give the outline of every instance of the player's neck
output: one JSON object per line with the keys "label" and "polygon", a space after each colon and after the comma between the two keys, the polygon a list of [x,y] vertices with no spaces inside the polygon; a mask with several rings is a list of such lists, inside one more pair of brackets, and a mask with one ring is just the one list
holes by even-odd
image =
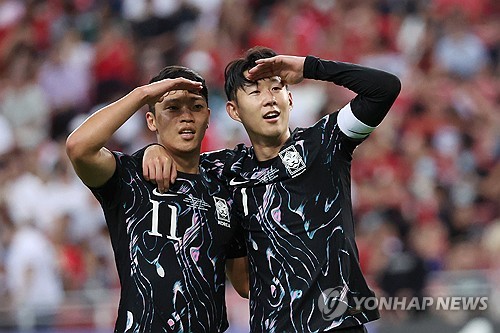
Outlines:
{"label": "player's neck", "polygon": [[189,174],[198,174],[199,172],[199,153],[195,154],[188,154],[191,156],[173,156],[174,163],[177,171]]}
{"label": "player's neck", "polygon": [[290,132],[288,130],[285,134],[277,138],[265,138],[255,139],[251,140],[254,152],[256,157],[258,161],[264,161],[269,160],[278,156],[280,150],[286,142],[290,136]]}

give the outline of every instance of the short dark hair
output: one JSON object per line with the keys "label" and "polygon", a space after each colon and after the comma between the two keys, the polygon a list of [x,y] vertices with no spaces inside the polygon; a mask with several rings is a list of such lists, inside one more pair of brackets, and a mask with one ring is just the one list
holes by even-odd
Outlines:
{"label": "short dark hair", "polygon": [[227,65],[225,69],[225,83],[224,87],[226,96],[229,101],[236,101],[236,93],[238,89],[242,88],[246,85],[252,84],[254,82],[249,80],[244,76],[244,72],[248,70],[256,65],[255,61],[259,59],[273,57],[277,55],[275,51],[269,48],[261,46],[256,46],[247,51],[244,57],[234,60]]}
{"label": "short dark hair", "polygon": [[[202,88],[199,93],[204,97],[208,105],[208,89],[204,78],[200,74],[193,70],[189,68],[182,66],[176,65],[172,65],[164,68],[159,72],[159,74],[152,78],[149,83],[160,81],[164,79],[173,79],[181,77],[194,81],[201,82],[202,84]],[[149,105],[149,111],[154,113],[154,105]]]}

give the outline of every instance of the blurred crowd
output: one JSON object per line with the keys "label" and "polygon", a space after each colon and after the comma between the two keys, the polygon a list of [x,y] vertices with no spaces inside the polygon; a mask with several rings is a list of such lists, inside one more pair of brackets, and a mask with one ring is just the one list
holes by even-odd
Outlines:
{"label": "blurred crowd", "polygon": [[[448,282],[433,278],[447,272],[483,272],[472,282],[474,293],[486,293],[492,303],[500,298],[500,131],[500,1],[491,0],[78,0],[0,0],[0,310],[24,321],[31,312],[35,322],[58,323],[57,314],[73,291],[117,288],[118,282],[108,234],[99,204],[72,171],[65,153],[65,138],[86,116],[146,82],[165,65],[180,64],[193,68],[207,78],[212,121],[203,144],[203,150],[223,149],[248,140],[242,126],[226,116],[222,77],[225,65],[253,45],[273,47],[279,54],[314,55],[327,59],[358,63],[395,73],[402,80],[402,92],[385,120],[364,144],[356,150],[352,166],[353,200],[362,268],[379,295],[425,296],[430,290],[442,292]],[[315,81],[306,81],[292,88],[295,104],[291,120],[292,128],[308,126],[347,103],[354,95],[344,88]],[[144,113],[137,113],[118,131],[107,147],[131,153],[156,139],[145,127]]]}

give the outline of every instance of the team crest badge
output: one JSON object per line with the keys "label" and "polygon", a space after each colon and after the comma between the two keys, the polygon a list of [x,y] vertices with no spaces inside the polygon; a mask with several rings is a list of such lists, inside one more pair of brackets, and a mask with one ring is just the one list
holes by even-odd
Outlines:
{"label": "team crest badge", "polygon": [[294,177],[302,173],[306,169],[306,165],[302,157],[296,149],[295,146],[291,146],[278,153],[281,159],[287,170],[292,177]]}
{"label": "team crest badge", "polygon": [[230,227],[230,222],[229,209],[226,200],[214,196],[215,205],[218,223],[218,224],[223,226],[226,227]]}

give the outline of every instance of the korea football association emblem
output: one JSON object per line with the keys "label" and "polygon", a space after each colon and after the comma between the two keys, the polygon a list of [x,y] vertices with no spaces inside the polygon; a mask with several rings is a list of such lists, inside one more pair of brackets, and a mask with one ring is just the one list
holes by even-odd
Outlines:
{"label": "korea football association emblem", "polygon": [[215,205],[218,224],[229,228],[230,226],[230,220],[228,204],[227,204],[226,200],[214,196]]}
{"label": "korea football association emblem", "polygon": [[295,146],[290,146],[285,149],[279,153],[281,159],[289,174],[294,177],[302,173],[306,169],[306,165],[302,157],[296,149]]}

